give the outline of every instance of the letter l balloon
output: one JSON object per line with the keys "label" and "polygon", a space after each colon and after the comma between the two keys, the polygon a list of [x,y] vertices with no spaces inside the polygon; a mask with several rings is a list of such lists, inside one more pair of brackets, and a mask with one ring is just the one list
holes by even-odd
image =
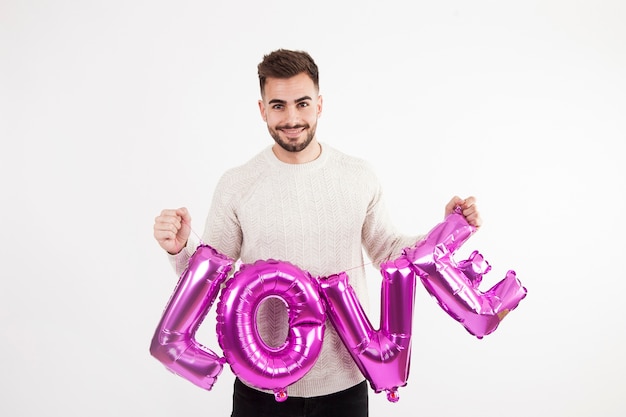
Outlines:
{"label": "letter l balloon", "polygon": [[195,339],[196,332],[217,296],[233,264],[233,260],[218,252],[210,246],[200,245],[190,259],[188,267],[181,276],[179,282],[166,307],[160,322],[154,334],[150,348],[151,354],[169,370],[185,378],[199,387],[210,390],[221,372],[225,359],[198,343]]}

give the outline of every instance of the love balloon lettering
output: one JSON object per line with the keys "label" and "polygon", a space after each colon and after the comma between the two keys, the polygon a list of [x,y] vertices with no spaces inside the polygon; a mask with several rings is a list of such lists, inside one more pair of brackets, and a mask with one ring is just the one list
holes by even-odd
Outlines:
{"label": "love balloon lettering", "polygon": [[[234,261],[206,244],[198,246],[169,301],[154,334],[150,349],[151,354],[168,369],[202,388],[210,390],[227,362],[234,374],[252,386],[273,392],[277,401],[285,401],[289,386],[300,379],[312,368],[321,350],[327,316],[375,393],[386,391],[389,402],[399,401],[398,388],[406,385],[409,374],[412,320],[417,277],[442,308],[474,336],[480,338],[493,332],[507,313],[514,309],[527,293],[513,271],[507,272],[506,277],[484,293],[477,289],[483,276],[491,269],[487,261],[475,250],[466,261],[455,262],[454,253],[476,231],[457,210],[396,259],[381,264],[382,285],[379,329],[373,328],[344,272],[316,279],[288,261],[260,260],[252,264],[245,264],[228,280]],[[281,346],[269,346],[258,331],[256,316],[259,305],[269,298],[279,298],[287,305],[289,330]],[[225,357],[221,357],[195,340],[196,331],[219,295],[217,314],[217,338]]]}

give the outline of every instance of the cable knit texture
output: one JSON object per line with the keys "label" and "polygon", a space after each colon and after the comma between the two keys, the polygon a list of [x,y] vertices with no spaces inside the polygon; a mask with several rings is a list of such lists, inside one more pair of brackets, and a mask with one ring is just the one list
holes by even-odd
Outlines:
{"label": "cable knit texture", "polygon": [[[398,257],[403,249],[415,243],[419,237],[399,235],[391,224],[383,202],[381,187],[371,167],[363,160],[349,156],[324,144],[322,154],[314,161],[303,164],[286,164],[277,159],[270,146],[242,166],[226,171],[217,185],[202,238],[204,242],[234,259],[251,264],[258,260],[271,259],[287,261],[310,273],[314,277],[325,276],[346,271],[364,309],[368,311],[368,293],[365,272],[363,250],[377,268],[383,260]],[[313,368],[300,380],[287,388],[289,396],[307,397],[330,394],[354,386],[364,379],[330,322],[327,321],[322,351]],[[269,299],[261,304],[258,317],[259,331],[268,345],[279,346],[284,342],[287,331],[287,310],[281,300]],[[198,243],[189,242],[186,249],[171,259],[177,273],[182,274]]]}

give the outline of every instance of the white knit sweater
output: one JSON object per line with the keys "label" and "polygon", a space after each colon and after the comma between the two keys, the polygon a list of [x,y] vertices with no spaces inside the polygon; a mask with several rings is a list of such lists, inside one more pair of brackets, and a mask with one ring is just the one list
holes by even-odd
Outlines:
{"label": "white knit sweater", "polygon": [[[366,313],[369,306],[364,264],[363,249],[377,268],[383,260],[399,256],[403,248],[413,245],[420,237],[399,235],[390,221],[382,199],[381,187],[372,169],[363,160],[349,156],[324,144],[321,155],[314,161],[303,164],[289,164],[280,162],[269,146],[245,164],[227,171],[217,184],[202,241],[233,259],[252,264],[257,260],[273,259],[287,261],[310,273],[313,277],[324,276],[346,271]],[[346,389],[361,382],[364,378],[331,324],[327,320],[322,351],[313,368],[300,380],[288,387],[288,396],[308,397],[329,394]],[[285,340],[287,315],[284,304],[264,301],[259,313],[259,331],[266,342],[278,346]],[[182,274],[198,243],[188,243],[186,250],[171,258],[178,274]]]}

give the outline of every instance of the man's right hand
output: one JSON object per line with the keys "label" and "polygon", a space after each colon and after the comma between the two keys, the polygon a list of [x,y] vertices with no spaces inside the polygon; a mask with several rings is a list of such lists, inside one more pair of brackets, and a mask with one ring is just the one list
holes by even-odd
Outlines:
{"label": "man's right hand", "polygon": [[164,209],[155,219],[154,228],[154,237],[162,248],[172,255],[179,253],[185,247],[191,231],[191,218],[187,209],[183,207],[176,209]]}

